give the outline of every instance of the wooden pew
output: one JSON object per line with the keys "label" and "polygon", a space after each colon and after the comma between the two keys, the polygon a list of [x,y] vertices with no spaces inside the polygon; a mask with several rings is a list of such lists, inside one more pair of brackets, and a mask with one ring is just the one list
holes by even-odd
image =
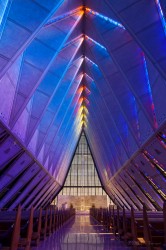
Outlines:
{"label": "wooden pew", "polygon": [[130,242],[134,249],[139,249],[137,248],[141,245],[145,245],[148,250],[150,250],[158,247],[158,248],[164,244],[165,244],[165,234],[166,236],[165,224],[164,224],[166,220],[163,217],[165,213],[165,202],[164,204],[163,211],[163,215],[159,212],[147,212],[145,204],[143,206],[143,212],[141,211],[136,211],[136,213],[132,207],[131,208],[131,215],[127,214],[127,218],[125,218],[123,214],[124,225],[125,223],[124,231],[124,235],[123,239],[127,242],[129,243]]}
{"label": "wooden pew", "polygon": [[[134,210],[132,206],[130,211],[125,209],[121,210],[117,207],[117,209],[112,208],[111,215],[112,219],[111,220],[111,225],[113,229],[115,236],[119,236],[120,239],[125,241],[127,244],[132,246],[134,250],[138,249],[141,246],[145,246],[149,250],[164,249],[161,247],[166,246],[166,200],[163,207],[163,211],[147,211],[145,204],[144,203],[142,211]],[[97,219],[101,223],[101,209],[91,208],[91,215]],[[107,225],[105,218],[102,222],[105,225]]]}
{"label": "wooden pew", "polygon": [[110,228],[112,229],[115,236],[118,237],[120,232],[119,232],[122,222],[121,220],[119,207],[117,206],[116,210],[115,207],[116,206],[111,206],[113,207],[109,209],[110,226],[111,226]]}
{"label": "wooden pew", "polygon": [[40,241],[41,228],[42,216],[42,208],[40,208],[38,216],[35,218],[34,219],[34,224],[32,236],[31,242],[32,241],[31,243],[34,243],[35,246],[39,246],[38,245]]}
{"label": "wooden pew", "polygon": [[54,207],[53,212],[52,225],[52,230],[51,228],[52,234],[56,229],[57,215],[57,209],[58,208]]}
{"label": "wooden pew", "polygon": [[21,217],[21,206],[19,205],[17,213],[16,218],[14,225],[13,233],[12,235],[11,250],[16,250],[18,246],[20,233]]}
{"label": "wooden pew", "polygon": [[41,226],[41,235],[40,236],[42,240],[45,240],[46,239],[46,235],[48,220],[48,209],[47,209],[44,211],[43,212]]}
{"label": "wooden pew", "polygon": [[164,226],[164,245],[166,249],[166,201],[164,201],[163,208],[163,212]]}
{"label": "wooden pew", "polygon": [[62,225],[62,210],[58,210],[58,227],[59,229]]}
{"label": "wooden pew", "polygon": [[110,228],[110,219],[109,208],[107,208],[104,210],[103,219],[103,223],[106,227],[109,232]]}
{"label": "wooden pew", "polygon": [[[8,217],[8,218],[4,216],[4,218],[0,218],[0,242],[2,245],[1,249],[4,250],[16,250],[18,249],[18,245],[20,236],[20,232],[21,216],[21,206],[19,206],[17,211],[15,221],[13,216],[13,218]],[[2,211],[2,213],[1,216],[3,213]]]}
{"label": "wooden pew", "polygon": [[[20,237],[19,241],[18,246],[22,248],[23,247],[26,249],[24,250],[29,250],[31,245],[31,241],[33,230],[33,220],[34,208],[32,207],[30,211],[30,212],[27,228],[25,226],[25,230],[21,230]],[[23,226],[25,225],[24,223],[26,220],[25,221],[23,217],[22,220],[23,218]]]}
{"label": "wooden pew", "polygon": [[[119,235],[123,236],[121,235],[126,235],[128,230],[127,229],[126,215],[125,209],[123,206],[123,219],[122,220],[123,222],[121,230],[121,234]],[[125,238],[124,240],[126,240]]]}
{"label": "wooden pew", "polygon": [[163,218],[148,218],[148,216],[145,205],[143,207],[143,213],[144,231],[144,239],[148,250],[150,250],[154,248],[155,247],[162,247],[165,243],[166,233],[165,228],[166,218],[164,218],[165,216],[165,212],[166,206],[165,208],[165,203],[164,201],[163,212]]}
{"label": "wooden pew", "polygon": [[46,239],[46,235],[49,235],[57,229],[62,225],[75,214],[75,209],[59,210],[57,216],[57,209],[51,207],[49,213],[47,208],[44,212],[42,208],[34,213],[34,208],[32,207],[30,211],[21,211],[21,206],[19,206],[17,212],[14,211],[10,212],[6,211],[0,213],[0,238],[1,242],[0,249],[5,250],[16,250],[22,248],[26,250],[30,250],[31,243],[35,243],[36,247],[39,244],[40,238]]}
{"label": "wooden pew", "polygon": [[52,214],[53,216],[52,212],[52,208],[51,205],[48,209],[47,225],[46,231],[46,235],[49,236],[51,235],[52,221]]}
{"label": "wooden pew", "polygon": [[62,210],[59,210],[59,227],[61,227],[63,223],[63,217]]}
{"label": "wooden pew", "polygon": [[57,209],[56,220],[56,231],[59,227],[59,223],[60,225],[59,220],[59,209]]}

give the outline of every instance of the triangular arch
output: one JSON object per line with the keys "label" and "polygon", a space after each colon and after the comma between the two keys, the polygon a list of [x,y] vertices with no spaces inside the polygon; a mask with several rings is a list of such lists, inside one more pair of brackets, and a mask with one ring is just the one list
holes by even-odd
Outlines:
{"label": "triangular arch", "polygon": [[92,155],[84,130],[83,130],[77,144],[76,149],[71,162],[68,173],[65,180],[63,188],[61,192],[62,195],[73,195],[77,196],[96,195],[106,195],[102,187],[96,168],[93,156]]}

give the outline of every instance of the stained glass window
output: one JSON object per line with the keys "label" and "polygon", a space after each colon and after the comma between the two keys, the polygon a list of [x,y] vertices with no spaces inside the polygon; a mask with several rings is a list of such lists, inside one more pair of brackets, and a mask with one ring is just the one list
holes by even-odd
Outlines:
{"label": "stained glass window", "polygon": [[73,195],[77,196],[84,195],[106,195],[102,187],[98,176],[93,158],[84,132],[83,132],[78,143],[75,154],[73,159],[63,188],[60,194],[63,195]]}

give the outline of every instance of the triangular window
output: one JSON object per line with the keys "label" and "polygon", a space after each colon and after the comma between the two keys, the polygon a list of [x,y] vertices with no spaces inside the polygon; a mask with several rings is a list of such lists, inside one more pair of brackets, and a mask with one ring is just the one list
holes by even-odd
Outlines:
{"label": "triangular window", "polygon": [[106,195],[106,194],[103,189],[97,173],[94,161],[92,156],[91,151],[89,146],[85,135],[83,131],[82,133],[79,141],[69,170],[64,186],[60,194],[63,195],[88,196],[86,195]]}

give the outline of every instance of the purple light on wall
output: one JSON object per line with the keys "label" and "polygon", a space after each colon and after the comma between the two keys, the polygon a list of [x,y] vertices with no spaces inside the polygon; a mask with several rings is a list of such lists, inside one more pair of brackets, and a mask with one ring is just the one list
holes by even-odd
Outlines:
{"label": "purple light on wall", "polygon": [[165,173],[164,166],[158,162],[154,156],[150,154],[147,150],[144,150],[143,153],[143,155],[147,161],[151,163],[152,162],[158,166],[164,174],[164,171]]}
{"label": "purple light on wall", "polygon": [[143,52],[142,53],[143,60],[145,72],[148,88],[148,90],[151,102],[151,107],[153,114],[153,118],[154,124],[153,124],[156,129],[158,128],[158,125],[155,113],[155,108],[152,96],[152,92],[149,78],[148,70],[145,56]]}
{"label": "purple light on wall", "polygon": [[140,129],[138,119],[137,109],[135,97],[133,95],[132,97],[133,109],[135,124],[136,122],[137,134],[138,138],[140,139],[141,135],[140,133]]}
{"label": "purple light on wall", "polygon": [[93,82],[94,82],[94,79],[91,77],[86,73],[83,74],[88,78]]}
{"label": "purple light on wall", "polygon": [[156,136],[162,146],[166,149],[166,135],[164,133],[160,132],[160,133],[156,135],[158,136]]}

